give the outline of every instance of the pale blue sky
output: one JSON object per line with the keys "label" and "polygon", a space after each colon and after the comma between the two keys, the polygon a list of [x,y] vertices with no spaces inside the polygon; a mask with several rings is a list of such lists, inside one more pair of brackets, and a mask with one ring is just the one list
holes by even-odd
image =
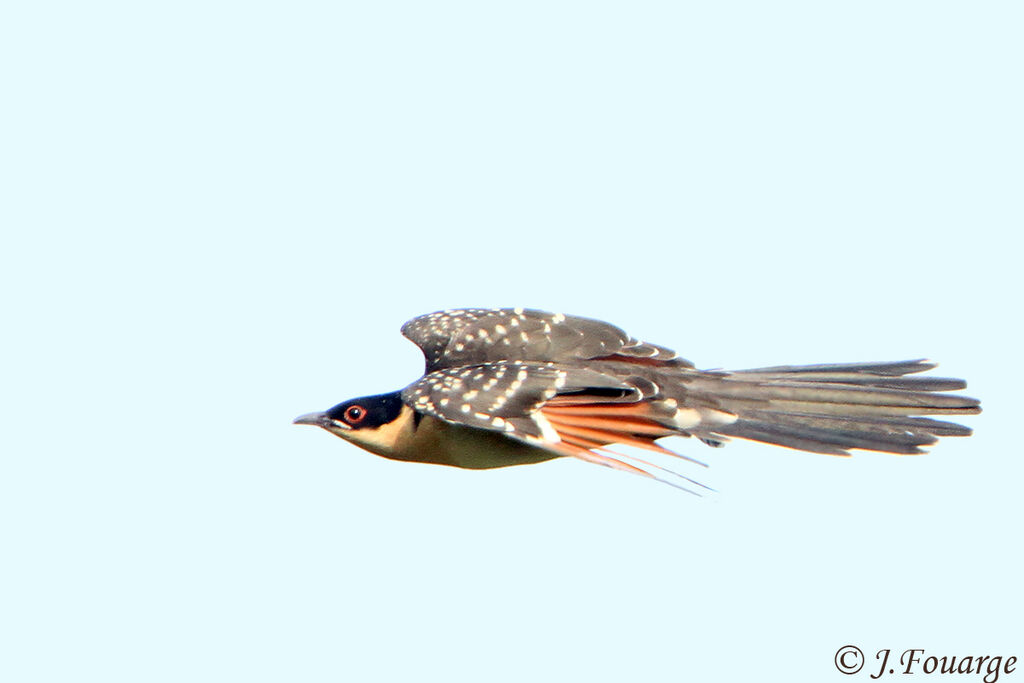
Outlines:
{"label": "pale blue sky", "polygon": [[[844,680],[831,663],[837,647],[1022,656],[1020,366],[1023,15],[1018,3],[234,3],[174,3],[19,3],[0,10],[0,161],[4,330],[0,496],[0,680],[14,682]],[[397,331],[406,318],[442,307],[530,306],[606,319],[709,368],[918,357],[940,360],[939,374],[966,377],[985,408],[970,439],[947,439],[922,458],[865,454],[846,460],[738,442],[718,451],[685,441],[675,446],[712,464],[700,477],[720,492],[700,500],[665,486],[574,461],[478,473],[385,461],[290,419],[357,395],[397,389],[419,377],[421,356]]]}

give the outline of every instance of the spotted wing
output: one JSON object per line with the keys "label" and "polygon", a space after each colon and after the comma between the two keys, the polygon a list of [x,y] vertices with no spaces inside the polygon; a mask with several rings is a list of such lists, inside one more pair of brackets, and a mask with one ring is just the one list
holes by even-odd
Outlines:
{"label": "spotted wing", "polygon": [[693,366],[669,349],[636,340],[617,327],[602,321],[529,309],[462,309],[441,311],[414,318],[403,326],[402,333],[421,348],[426,358],[426,371],[505,360],[564,363],[599,358],[606,358],[648,364]]}
{"label": "spotted wing", "polygon": [[558,367],[553,364],[516,361],[496,361],[489,363],[442,369],[428,374],[402,391],[402,400],[419,412],[453,423],[476,428],[504,432],[517,438],[542,439],[558,442],[558,435],[551,433],[539,409],[559,394],[597,393],[612,401],[638,401],[641,397],[640,390],[614,378],[587,369]]}
{"label": "spotted wing", "polygon": [[[633,456],[614,452],[609,455],[596,452],[611,444],[620,443],[678,456],[654,443],[656,439],[678,433],[671,421],[675,408],[675,401],[652,401],[648,391],[658,389],[640,377],[617,378],[587,369],[553,364],[503,360],[489,363],[442,369],[428,374],[402,391],[402,400],[420,413],[463,426],[504,433],[509,437],[563,455],[679,485],[625,461],[629,459],[657,469],[664,469]],[[668,470],[664,471],[677,477],[682,476]]]}

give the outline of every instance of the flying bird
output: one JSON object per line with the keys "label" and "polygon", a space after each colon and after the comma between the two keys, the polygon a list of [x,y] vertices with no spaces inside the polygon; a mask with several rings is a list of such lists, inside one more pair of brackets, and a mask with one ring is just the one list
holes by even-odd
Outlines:
{"label": "flying bird", "polygon": [[301,415],[293,423],[318,426],[368,451],[391,459],[481,469],[537,463],[561,457],[570,457],[652,478],[691,491],[676,478],[702,486],[696,481],[614,447],[627,446],[695,461],[657,443],[668,436],[693,437],[715,448],[736,437],[811,452],[848,456],[851,449],[915,455],[942,436],[969,436],[971,428],[926,416],[979,414],[979,400],[949,393],[966,387],[964,380],[915,376],[936,366],[924,360],[767,367],[736,371],[700,370],[668,348],[634,339],[616,326],[597,320],[523,308],[469,309],[438,311],[409,320],[401,333],[420,347],[427,361],[424,376],[400,391],[351,399],[322,412]]}

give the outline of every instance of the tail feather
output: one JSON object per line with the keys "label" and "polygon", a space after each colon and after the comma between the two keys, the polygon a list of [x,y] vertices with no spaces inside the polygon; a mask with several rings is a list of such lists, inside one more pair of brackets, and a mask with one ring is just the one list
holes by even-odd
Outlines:
{"label": "tail feather", "polygon": [[749,373],[764,374],[776,374],[795,375],[821,372],[833,374],[851,373],[878,376],[899,376],[918,373],[934,369],[938,364],[925,359],[913,359],[902,361],[868,362],[776,366],[735,371],[731,374],[745,374]]}
{"label": "tail feather", "polygon": [[794,373],[790,375],[774,373],[754,373],[746,371],[736,374],[745,380],[761,382],[783,381],[803,383],[814,383],[821,382],[868,387],[930,392],[934,391],[956,391],[966,387],[966,381],[952,378],[875,376],[853,373],[828,373],[822,372]]}
{"label": "tail feather", "polygon": [[757,429],[754,424],[750,423],[735,430],[737,436],[745,439],[792,448],[798,450],[842,456],[848,456],[849,454],[844,447],[830,444],[821,440],[805,438],[798,435],[763,429]]}
{"label": "tail feather", "polygon": [[865,363],[772,367],[726,373],[707,373],[685,383],[686,398],[690,403],[705,404],[737,416],[731,423],[716,425],[699,425],[691,431],[702,438],[737,437],[814,452],[848,455],[848,448],[904,454],[923,453],[922,447],[934,444],[939,436],[968,436],[972,430],[959,424],[919,416],[974,414],[980,412],[979,400],[941,392],[962,389],[967,385],[962,380],[949,378],[903,377],[933,368],[934,364],[919,360],[885,363]]}
{"label": "tail feather", "polygon": [[630,374],[623,378],[627,385],[640,389],[641,399],[592,391],[570,391],[554,397],[537,410],[556,437],[542,445],[564,455],[649,477],[695,493],[676,479],[695,484],[694,480],[628,453],[609,451],[608,446],[618,444],[692,460],[657,444],[658,439],[672,435],[693,436],[712,446],[720,446],[735,437],[806,451],[846,457],[852,449],[915,455],[944,436],[968,436],[971,428],[925,415],[966,415],[980,412],[979,400],[944,392],[965,388],[963,380],[948,378],[905,377],[933,368],[934,364],[916,360],[894,362],[772,367],[733,372],[701,371],[675,365],[652,370],[645,376]]}
{"label": "tail feather", "polygon": [[903,432],[917,432],[939,436],[968,436],[973,432],[970,428],[950,422],[920,417],[902,417],[814,415],[795,413],[778,414],[759,411],[751,411],[745,417],[757,420],[772,420],[782,423],[837,430],[853,429],[871,431],[878,433]]}
{"label": "tail feather", "polygon": [[737,415],[754,410],[764,410],[777,413],[797,413],[831,416],[883,417],[914,416],[928,414],[977,414],[981,410],[974,402],[964,405],[939,406],[931,405],[878,405],[874,404],[834,401],[798,401],[775,399],[768,400],[746,399],[723,399],[718,404],[724,409]]}
{"label": "tail feather", "polygon": [[705,391],[719,399],[735,399],[762,402],[778,401],[867,405],[875,407],[907,407],[921,410],[938,409],[964,409],[977,407],[978,401],[965,397],[924,391],[854,386],[826,381],[806,382],[795,382],[778,380],[766,381],[755,381],[711,378],[696,380],[689,385],[695,391]]}
{"label": "tail feather", "polygon": [[765,420],[756,420],[744,418],[719,430],[730,436],[763,440],[756,437],[768,435],[778,438],[797,439],[820,446],[843,449],[854,448],[885,452],[908,454],[922,453],[920,446],[932,445],[937,440],[935,436],[921,432],[879,432],[861,429],[844,429],[817,427],[796,423],[789,423],[775,419]]}

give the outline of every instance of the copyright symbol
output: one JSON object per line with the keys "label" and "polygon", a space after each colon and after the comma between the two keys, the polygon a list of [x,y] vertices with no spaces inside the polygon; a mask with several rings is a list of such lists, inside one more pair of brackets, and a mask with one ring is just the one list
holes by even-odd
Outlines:
{"label": "copyright symbol", "polygon": [[853,645],[847,645],[840,648],[835,655],[835,666],[841,673],[849,675],[855,674],[861,670],[864,664],[864,656],[862,651],[857,647]]}

